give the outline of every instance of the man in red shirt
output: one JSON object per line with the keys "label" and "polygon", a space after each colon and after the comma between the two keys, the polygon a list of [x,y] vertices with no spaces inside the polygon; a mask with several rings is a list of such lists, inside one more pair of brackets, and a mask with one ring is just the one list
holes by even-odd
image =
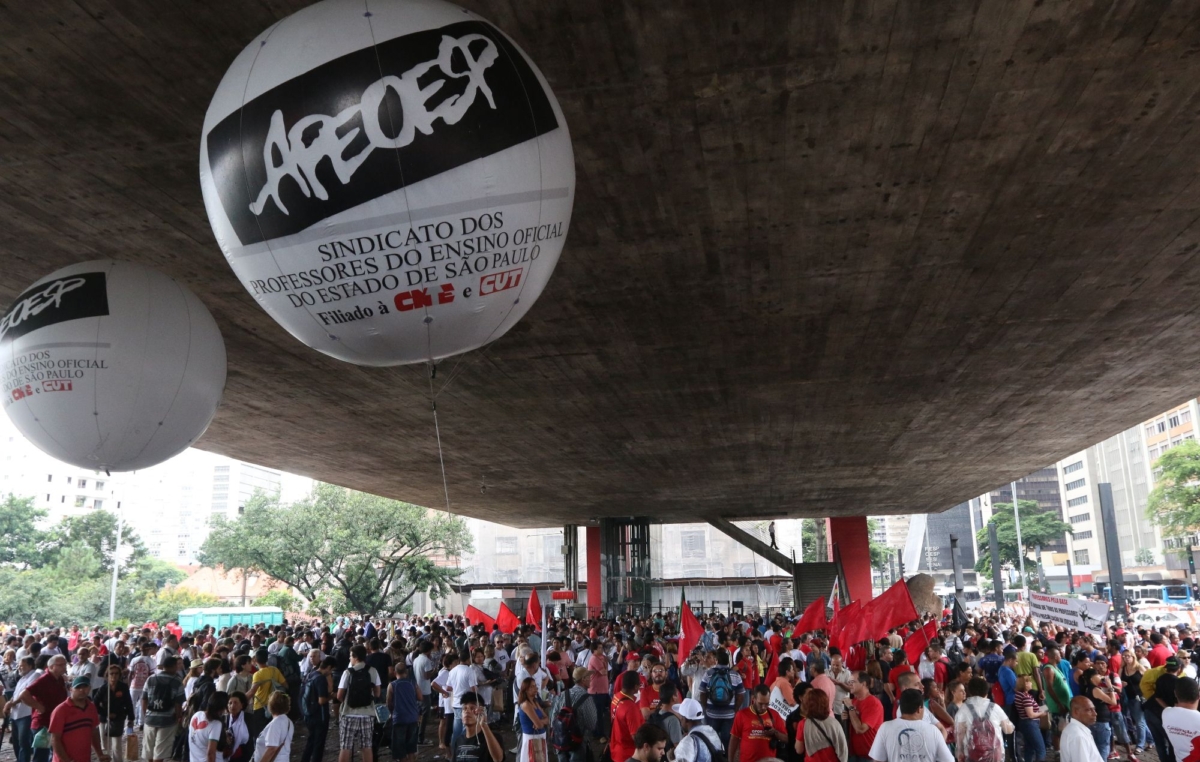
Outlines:
{"label": "man in red shirt", "polygon": [[644,721],[659,708],[660,701],[659,697],[661,687],[667,680],[667,667],[662,664],[655,664],[651,667],[649,683],[642,687],[638,700],[638,704]]}
{"label": "man in red shirt", "polygon": [[612,726],[610,738],[610,753],[613,760],[629,760],[637,749],[633,739],[638,730],[645,722],[635,697],[640,684],[640,675],[635,671],[625,671],[620,678],[620,690],[614,697],[611,710],[612,718]]}
{"label": "man in red shirt", "polygon": [[754,762],[776,756],[772,748],[772,742],[787,742],[786,724],[782,718],[775,710],[770,708],[770,689],[765,685],[757,685],[753,691],[749,706],[737,712],[731,731],[728,757],[731,762]]}
{"label": "man in red shirt", "polygon": [[[49,727],[52,713],[57,706],[67,699],[67,692],[63,682],[67,669],[66,656],[58,655],[50,658],[44,674],[28,686],[21,696],[20,701],[31,707],[33,711],[30,729],[35,733],[40,729]],[[50,749],[33,749],[33,762],[48,762],[50,755]]]}
{"label": "man in red shirt", "polygon": [[1162,634],[1157,631],[1152,631],[1150,638],[1153,646],[1147,655],[1147,658],[1152,668],[1161,666],[1165,663],[1167,658],[1171,655],[1171,651],[1165,643]]}
{"label": "man in red shirt", "polygon": [[872,695],[869,690],[869,675],[865,672],[857,672],[850,681],[851,702],[852,706],[847,709],[850,733],[849,744],[851,757],[870,758],[870,750],[878,730],[884,721],[884,713],[882,705],[878,698]]}
{"label": "man in red shirt", "polygon": [[98,713],[90,698],[91,682],[89,677],[79,676],[74,679],[68,699],[57,706],[51,714],[49,729],[55,762],[90,762],[91,749],[95,749],[100,762],[110,762],[111,758],[102,748],[99,727],[100,722]]}
{"label": "man in red shirt", "polygon": [[901,675],[914,671],[913,667],[909,664],[906,652],[902,649],[896,649],[893,653],[894,664],[889,671],[888,678],[888,682],[886,686],[890,697],[895,701],[900,692],[897,683]]}

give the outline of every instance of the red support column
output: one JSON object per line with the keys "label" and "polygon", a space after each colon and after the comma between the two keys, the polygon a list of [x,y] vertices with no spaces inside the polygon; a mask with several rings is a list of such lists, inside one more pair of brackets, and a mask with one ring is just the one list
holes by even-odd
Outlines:
{"label": "red support column", "polygon": [[870,550],[866,516],[853,517],[827,518],[827,536],[829,544],[830,559],[833,559],[832,547],[835,542],[839,551],[846,584],[851,601],[857,600],[868,601],[873,598],[872,572],[870,565]]}
{"label": "red support column", "polygon": [[586,526],[587,609],[589,617],[599,616],[602,606],[601,541],[600,526]]}

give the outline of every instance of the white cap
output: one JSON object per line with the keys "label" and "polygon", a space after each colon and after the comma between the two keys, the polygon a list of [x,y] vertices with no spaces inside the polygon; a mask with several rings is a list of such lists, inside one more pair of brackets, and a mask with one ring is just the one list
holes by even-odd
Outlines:
{"label": "white cap", "polygon": [[679,704],[673,705],[671,710],[692,722],[704,719],[704,713],[703,708],[697,700],[690,698],[686,698]]}

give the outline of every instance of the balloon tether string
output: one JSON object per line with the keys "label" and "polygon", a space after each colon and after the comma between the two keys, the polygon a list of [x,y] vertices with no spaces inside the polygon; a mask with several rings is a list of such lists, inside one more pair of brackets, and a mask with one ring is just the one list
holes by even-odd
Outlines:
{"label": "balloon tether string", "polygon": [[[453,519],[448,489],[448,482],[438,419],[438,415],[433,381],[436,375],[436,364],[431,361],[429,377],[430,395],[434,426],[445,499],[447,517]],[[459,568],[460,560],[459,555],[455,553],[456,569]]]}

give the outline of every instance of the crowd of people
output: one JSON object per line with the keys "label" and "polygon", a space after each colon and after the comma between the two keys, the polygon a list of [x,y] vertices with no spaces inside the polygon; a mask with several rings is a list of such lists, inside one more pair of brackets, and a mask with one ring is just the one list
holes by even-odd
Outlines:
{"label": "crowd of people", "polygon": [[336,725],[339,762],[375,762],[383,749],[396,762],[412,762],[423,745],[431,756],[459,762],[549,762],[552,755],[560,762],[944,762],[1104,762],[1116,758],[1134,761],[1152,743],[1161,762],[1200,761],[1200,695],[1193,652],[1200,644],[1186,626],[1155,629],[1107,626],[1102,636],[996,613],[945,619],[930,625],[931,615],[843,652],[827,643],[822,632],[797,632],[791,618],[707,614],[695,649],[679,654],[681,625],[678,614],[584,620],[550,618],[545,633],[528,624],[508,634],[454,617],[311,621],[182,632],[165,628],[3,627],[5,648],[0,665],[5,730],[19,762],[119,762],[138,758],[151,762],[291,762],[320,762],[332,727]]}

